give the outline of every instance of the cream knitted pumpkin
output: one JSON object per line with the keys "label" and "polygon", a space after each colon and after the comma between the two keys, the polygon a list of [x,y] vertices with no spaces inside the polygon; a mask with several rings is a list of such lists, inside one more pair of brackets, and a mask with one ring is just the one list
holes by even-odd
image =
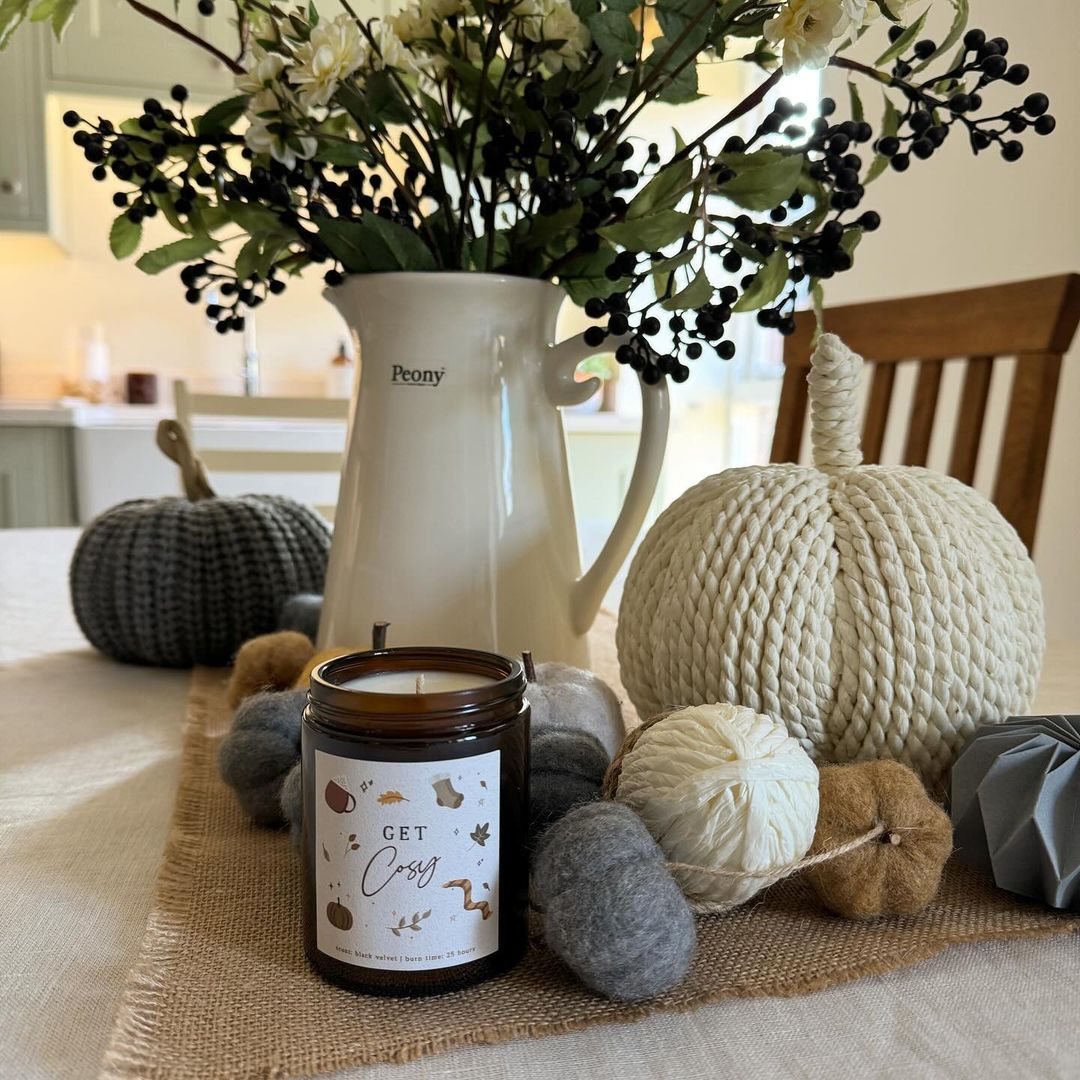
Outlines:
{"label": "cream knitted pumpkin", "polygon": [[940,779],[979,722],[998,721],[1025,711],[1036,687],[1044,646],[1042,599],[1034,567],[1019,537],[991,503],[960,481],[922,468],[861,465],[856,397],[862,360],[833,335],[822,335],[809,376],[814,467],[788,464],[732,469],[706,479],[685,493],[662,514],[644,540],[631,566],[621,604],[617,639],[622,681],[642,718],[668,708],[718,702],[739,704],[781,720],[815,760],[831,763],[891,757],[912,766],[931,785]]}

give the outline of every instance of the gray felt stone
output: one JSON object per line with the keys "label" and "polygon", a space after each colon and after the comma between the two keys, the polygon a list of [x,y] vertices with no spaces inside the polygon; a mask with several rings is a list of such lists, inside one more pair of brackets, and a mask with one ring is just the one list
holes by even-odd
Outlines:
{"label": "gray felt stone", "polygon": [[614,692],[602,679],[590,672],[557,662],[537,664],[535,681],[529,683],[526,694],[531,706],[533,731],[554,728],[582,731],[595,737],[611,758],[622,744],[625,732],[620,703]]}
{"label": "gray felt stone", "polygon": [[661,994],[681,982],[689,968],[697,941],[693,915],[677,882],[662,864],[638,858],[581,879],[578,884],[554,897],[544,916],[545,938],[550,948],[587,986],[609,998],[622,1001],[642,1000]]}
{"label": "gray felt stone", "polygon": [[533,837],[562,817],[575,806],[598,798],[604,774],[611,759],[596,738],[584,732],[554,728],[542,728],[532,734],[530,754],[530,832]]}
{"label": "gray felt stone", "polygon": [[309,593],[300,593],[288,598],[282,606],[278,617],[278,629],[297,631],[304,634],[314,642],[316,642],[323,601],[321,594]]}
{"label": "gray felt stone", "polygon": [[282,782],[299,757],[301,719],[306,696],[305,691],[259,693],[245,700],[236,713],[232,728],[220,747],[218,761],[220,775],[234,791],[242,807],[260,825],[278,825],[282,820],[280,801]]}
{"label": "gray felt stone", "polygon": [[295,849],[299,850],[302,836],[303,801],[301,777],[301,764],[298,760],[285,777],[280,793],[280,806],[281,812],[290,827],[290,838]]}
{"label": "gray felt stone", "polygon": [[609,801],[595,801],[573,809],[542,834],[533,858],[531,888],[532,899],[540,909],[546,908],[553,898],[581,881],[601,877],[611,868],[630,861],[662,863],[665,857],[639,817],[625,805]]}

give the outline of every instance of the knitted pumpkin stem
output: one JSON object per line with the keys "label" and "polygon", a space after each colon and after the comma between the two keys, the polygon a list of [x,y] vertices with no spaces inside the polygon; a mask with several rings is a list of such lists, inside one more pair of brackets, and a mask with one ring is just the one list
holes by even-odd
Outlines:
{"label": "knitted pumpkin stem", "polygon": [[159,422],[156,438],[157,445],[167,457],[180,467],[186,496],[191,502],[215,497],[215,493],[211,487],[203,464],[194,451],[184,427],[175,419],[164,419]]}
{"label": "knitted pumpkin stem", "polygon": [[823,470],[857,467],[862,463],[858,416],[859,378],[862,362],[835,334],[822,334],[812,357],[808,380],[811,420],[811,444],[814,465]]}

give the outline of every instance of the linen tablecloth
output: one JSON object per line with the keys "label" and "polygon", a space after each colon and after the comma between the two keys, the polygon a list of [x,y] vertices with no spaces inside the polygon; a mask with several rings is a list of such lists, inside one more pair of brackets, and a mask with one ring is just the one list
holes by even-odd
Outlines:
{"label": "linen tablecloth", "polygon": [[[111,1026],[124,980],[141,940],[173,802],[188,673],[117,665],[89,650],[74,624],[67,597],[66,568],[77,535],[74,530],[0,530],[0,1077],[24,1080],[94,1077]],[[659,1015],[632,1025],[593,1028],[572,1035],[466,1049],[402,1066],[381,1066],[349,1074],[371,1080],[467,1076],[480,1080],[508,1077],[688,1078],[865,1077],[1077,1077],[1080,1073],[1080,941],[1072,936],[1042,941],[993,942],[956,948],[913,968],[796,999],[757,999],[728,1002],[685,1015]],[[1057,644],[1048,652],[1038,709],[1080,712],[1080,645]]]}

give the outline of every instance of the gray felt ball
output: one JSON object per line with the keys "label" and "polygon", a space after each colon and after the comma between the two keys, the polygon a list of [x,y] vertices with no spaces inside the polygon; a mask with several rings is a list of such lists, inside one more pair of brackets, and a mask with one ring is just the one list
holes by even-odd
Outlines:
{"label": "gray felt ball", "polygon": [[234,791],[241,805],[253,820],[262,825],[279,825],[282,820],[280,797],[283,778],[298,760],[301,722],[307,691],[297,691],[260,693],[247,698],[236,712],[230,733],[223,739],[218,758],[219,770],[224,780]]}
{"label": "gray felt ball", "polygon": [[531,740],[529,789],[530,833],[534,836],[559,819],[575,806],[598,798],[604,774],[611,758],[595,737],[584,732],[554,728],[542,728],[533,733]]}
{"label": "gray felt ball", "polygon": [[320,594],[310,593],[300,593],[288,598],[281,607],[278,619],[278,630],[293,630],[304,634],[314,642],[317,638],[323,602],[323,598]]}
{"label": "gray felt ball", "polygon": [[557,896],[545,913],[545,936],[548,946],[587,986],[613,1000],[634,1001],[655,997],[681,982],[689,968],[697,941],[693,915],[677,882],[662,864],[642,860],[626,863]]}
{"label": "gray felt ball", "polygon": [[582,731],[595,737],[611,757],[616,754],[622,743],[625,732],[620,702],[612,689],[599,677],[588,671],[558,662],[537,664],[535,680],[529,683],[526,693],[531,706],[531,723],[534,730],[558,728]]}
{"label": "gray felt ball", "polygon": [[638,817],[622,805],[603,801],[575,809],[546,832],[533,866],[532,893],[543,910],[545,939],[554,953],[590,988],[614,1000],[633,1001],[653,997],[680,983],[689,968],[697,941],[693,915],[678,884],[664,864],[664,857]]}
{"label": "gray felt ball", "polygon": [[299,850],[302,834],[303,801],[301,775],[301,764],[298,760],[286,776],[281,788],[280,797],[280,806],[282,814],[290,828],[290,838],[294,847]]}
{"label": "gray felt ball", "polygon": [[531,894],[538,908],[546,908],[554,897],[581,881],[603,876],[611,867],[634,859],[662,863],[664,856],[639,817],[625,804],[609,801],[595,801],[573,809],[543,833],[533,857],[532,865]]}

